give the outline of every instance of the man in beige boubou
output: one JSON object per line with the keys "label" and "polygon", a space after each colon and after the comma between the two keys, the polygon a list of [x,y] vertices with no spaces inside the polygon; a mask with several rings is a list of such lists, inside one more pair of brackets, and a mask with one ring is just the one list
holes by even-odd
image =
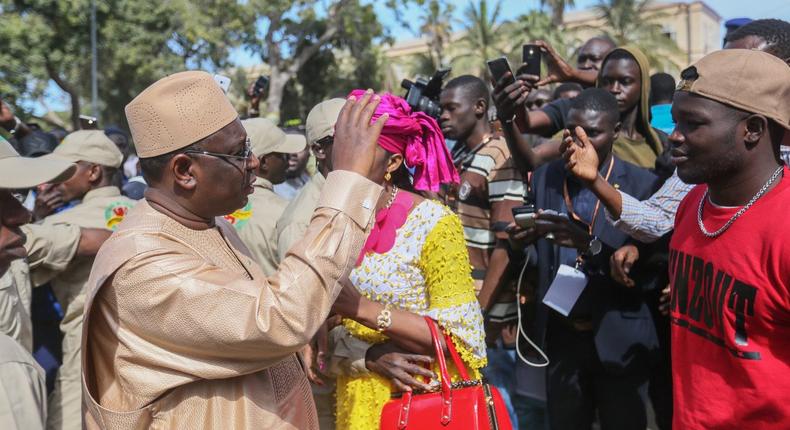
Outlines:
{"label": "man in beige boubou", "polygon": [[184,71],[164,78],[144,90],[125,109],[148,188],[144,197],[100,251],[89,281],[83,340],[83,395],[87,428],[290,429],[317,429],[316,414],[304,370],[295,353],[309,341],[326,317],[341,288],[339,281],[352,269],[369,229],[382,188],[365,177],[370,174],[377,140],[386,117],[370,123],[379,98],[368,93],[360,101],[348,100],[336,127],[334,171],[325,181],[332,193],[323,194],[303,240],[293,246],[275,274],[267,278],[231,226],[220,217],[246,205],[260,161],[252,155],[245,130],[229,101],[209,73]]}
{"label": "man in beige boubou", "polygon": [[[40,223],[44,226],[69,224],[83,228],[114,230],[126,213],[136,202],[121,195],[120,189],[114,185],[118,169],[121,165],[123,156],[114,143],[100,130],[81,130],[68,135],[55,150],[44,158],[76,163],[76,170],[70,178],[55,186],[64,201],[80,200],[80,203],[70,209],[48,216]],[[93,261],[93,256],[73,259],[68,265],[62,268],[39,267],[31,269],[31,277],[34,287],[50,282],[54,293],[64,311],[64,316],[60,326],[63,337],[62,349],[63,361],[58,373],[53,394],[50,398],[47,428],[54,430],[78,430],[82,428],[80,355],[85,285],[88,279]],[[38,230],[23,229],[27,236],[26,247],[29,254],[39,241],[48,239]]]}
{"label": "man in beige boubou", "polygon": [[278,268],[276,224],[283,211],[288,204],[287,200],[273,192],[273,186],[285,181],[289,155],[303,151],[306,145],[304,136],[295,134],[286,134],[270,120],[263,118],[254,118],[241,121],[250,140],[250,148],[259,162],[254,185],[254,192],[249,196],[247,204],[242,208],[225,217],[234,227],[265,275],[272,276]]}

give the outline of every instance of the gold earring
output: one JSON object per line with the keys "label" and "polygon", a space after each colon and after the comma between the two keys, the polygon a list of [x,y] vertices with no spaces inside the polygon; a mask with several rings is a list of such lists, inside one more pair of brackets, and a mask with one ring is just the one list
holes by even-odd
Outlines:
{"label": "gold earring", "polygon": [[391,173],[388,171],[387,171],[384,176],[384,180],[387,182],[389,182],[391,179]]}

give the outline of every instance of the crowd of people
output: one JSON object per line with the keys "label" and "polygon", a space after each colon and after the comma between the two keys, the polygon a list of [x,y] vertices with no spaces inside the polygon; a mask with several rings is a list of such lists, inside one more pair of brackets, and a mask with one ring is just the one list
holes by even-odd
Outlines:
{"label": "crowd of people", "polygon": [[[785,241],[786,224],[772,217],[790,210],[790,22],[755,20],[726,35],[724,47],[683,68],[681,75],[652,74],[647,55],[634,46],[618,46],[606,36],[592,37],[579,50],[574,68],[545,41],[533,42],[542,53],[546,76],[530,75],[528,63],[490,83],[468,74],[449,79],[437,100],[442,112],[436,119],[393,94],[357,89],[315,105],[301,127],[283,128],[258,114],[259,94],[241,118],[210,73],[183,71],[154,82],[125,107],[130,134],[117,127],[50,133],[18,120],[5,103],[0,108],[0,196],[0,429],[262,428],[327,430],[397,428],[381,416],[386,404],[395,397],[450,389],[441,378],[445,353],[454,388],[491,383],[505,407],[494,429],[614,429],[781,429],[790,427],[790,411],[782,399],[790,389],[790,250]],[[409,423],[405,405],[399,428],[423,428],[424,423]],[[446,336],[431,333],[434,321]]]}

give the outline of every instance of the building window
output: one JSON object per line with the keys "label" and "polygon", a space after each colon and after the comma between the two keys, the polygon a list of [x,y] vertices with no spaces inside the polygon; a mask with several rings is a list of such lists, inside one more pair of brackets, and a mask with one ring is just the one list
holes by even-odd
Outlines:
{"label": "building window", "polygon": [[664,26],[662,30],[662,34],[669,39],[675,41],[677,36],[675,31],[674,29],[670,27]]}

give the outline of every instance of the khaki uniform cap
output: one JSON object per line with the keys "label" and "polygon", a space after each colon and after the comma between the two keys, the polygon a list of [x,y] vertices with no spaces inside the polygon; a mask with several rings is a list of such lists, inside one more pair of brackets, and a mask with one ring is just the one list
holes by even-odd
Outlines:
{"label": "khaki uniform cap", "polygon": [[677,90],[696,94],[748,112],[763,115],[775,121],[790,130],[790,68],[785,62],[774,56],[758,50],[728,49],[714,52],[704,57],[684,71],[682,75],[688,77],[678,83]]}
{"label": "khaki uniform cap", "polygon": [[334,128],[338,118],[339,114],[346,102],[344,99],[335,98],[321,102],[310,111],[306,120],[306,135],[308,144],[313,145],[319,140],[325,137],[334,135]]}
{"label": "khaki uniform cap", "polygon": [[7,140],[0,136],[0,189],[20,189],[31,188],[43,183],[51,182],[55,183],[64,181],[72,176],[77,167],[72,163],[61,159],[41,158],[29,158],[20,156]]}
{"label": "khaki uniform cap", "polygon": [[107,137],[103,131],[99,130],[80,130],[67,135],[63,141],[56,147],[52,154],[44,156],[46,158],[57,158],[73,162],[82,161],[113,168],[119,168],[123,160],[123,155],[113,141]]}
{"label": "khaki uniform cap", "polygon": [[140,158],[149,158],[168,153],[185,147],[215,133],[239,117],[223,91],[210,74],[200,71],[188,71],[174,74],[161,79],[150,86],[141,93],[124,108],[137,153]]}
{"label": "khaki uniform cap", "polygon": [[306,142],[305,137],[297,134],[287,134],[277,126],[273,121],[263,118],[254,118],[241,121],[249,137],[252,152],[258,157],[272,153],[284,153],[288,154],[297,153],[303,150],[306,146]]}

